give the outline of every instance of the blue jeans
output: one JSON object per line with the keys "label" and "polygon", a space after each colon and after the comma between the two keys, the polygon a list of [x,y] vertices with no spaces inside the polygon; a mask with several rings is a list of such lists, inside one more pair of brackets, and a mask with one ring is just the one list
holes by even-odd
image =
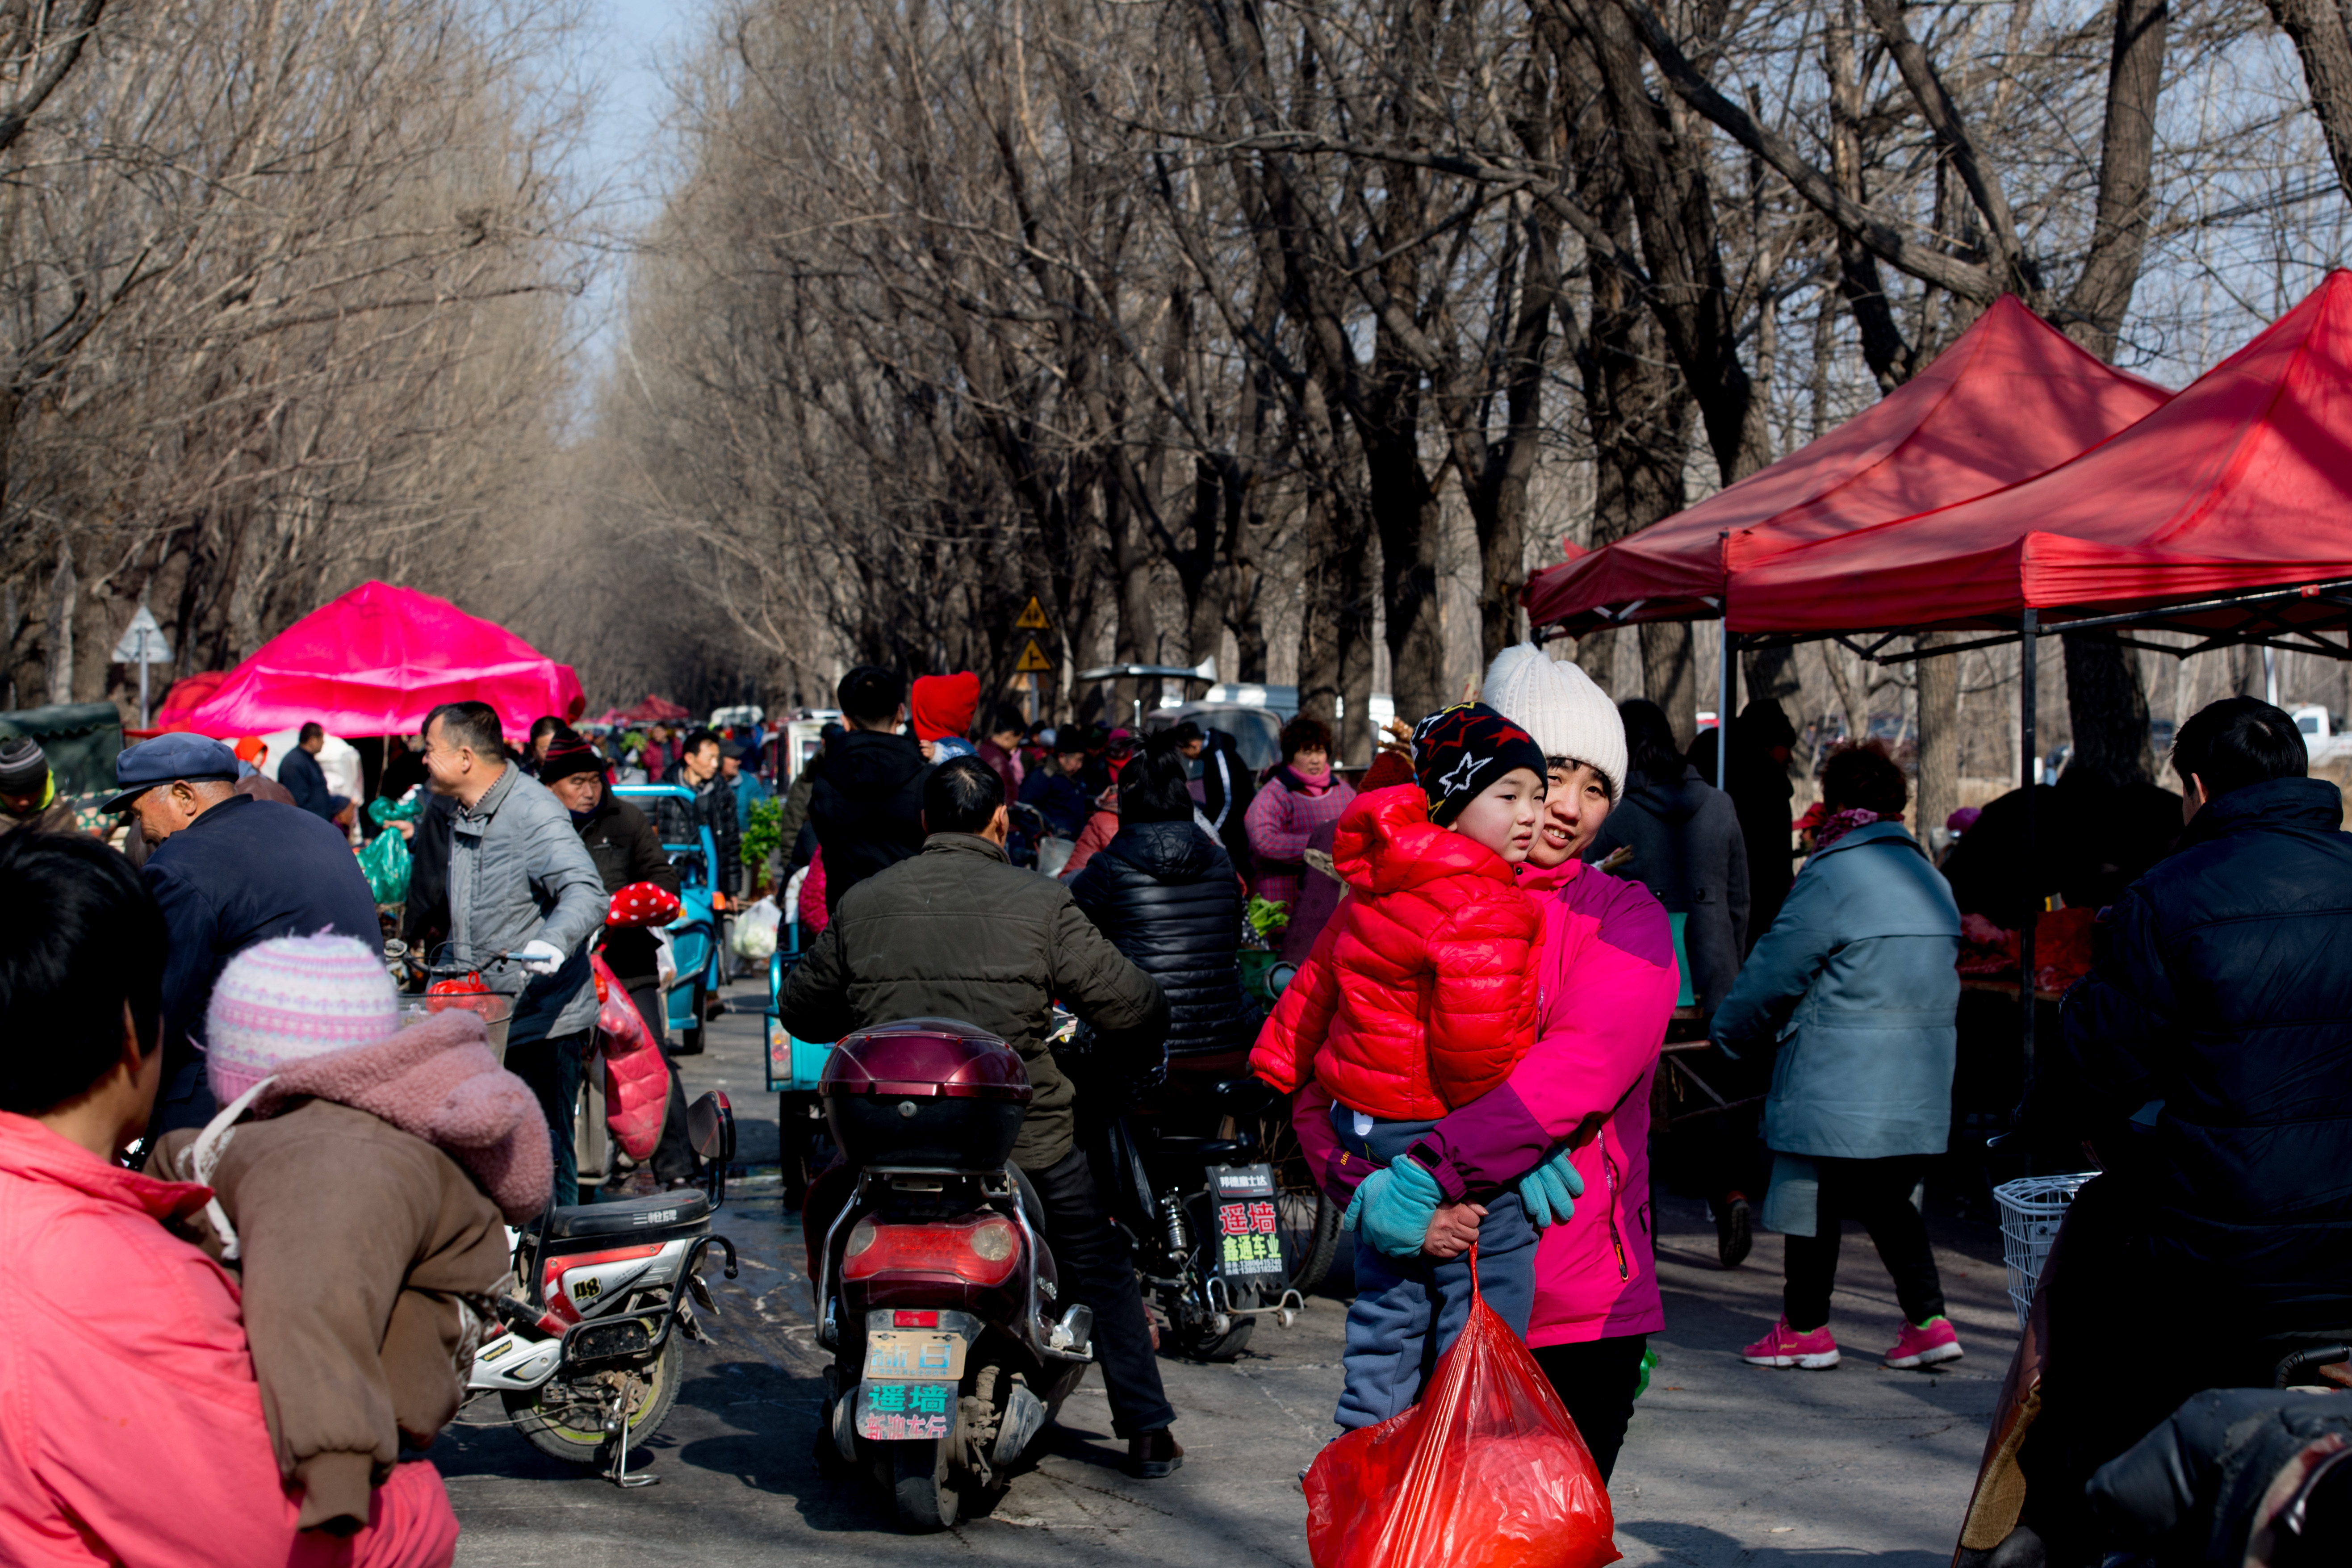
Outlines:
{"label": "blue jeans", "polygon": [[532,1089],[545,1113],[553,1152],[554,1203],[561,1207],[579,1203],[576,1155],[573,1139],[574,1115],[581,1093],[583,1049],[589,1037],[585,1032],[509,1046],[504,1066]]}
{"label": "blue jeans", "polygon": [[[1354,1257],[1358,1293],[1348,1312],[1343,1365],[1343,1387],[1335,1419],[1344,1430],[1371,1426],[1402,1413],[1415,1403],[1439,1356],[1453,1343],[1467,1320],[1473,1293],[1468,1253],[1448,1260],[1391,1257],[1359,1237]],[[1477,1286],[1486,1303],[1522,1339],[1528,1329],[1535,1286],[1534,1265],[1538,1237],[1514,1189],[1481,1200],[1489,1212],[1479,1232]],[[1330,1118],[1347,1152],[1383,1167],[1434,1125],[1429,1121],[1374,1121],[1368,1135],[1355,1132],[1355,1112],[1335,1104]]]}

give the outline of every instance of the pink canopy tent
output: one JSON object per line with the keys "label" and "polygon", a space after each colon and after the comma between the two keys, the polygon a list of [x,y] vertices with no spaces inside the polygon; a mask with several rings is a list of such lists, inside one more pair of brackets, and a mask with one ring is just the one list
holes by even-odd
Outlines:
{"label": "pink canopy tent", "polygon": [[227,674],[212,694],[178,716],[182,728],[222,737],[269,732],[315,721],[338,736],[416,733],[430,710],[446,701],[479,700],[493,706],[509,734],[520,735],[537,718],[550,713],[572,721],[585,709],[583,689],[572,667],[556,663],[503,627],[467,614],[446,600],[371,580],[304,616]]}
{"label": "pink canopy tent", "polygon": [[1842,426],[1710,498],[1623,540],[1535,574],[1523,595],[1532,625],[1580,632],[1611,624],[1714,617],[1720,614],[1725,584],[1723,537],[1729,532],[1750,564],[1771,554],[1985,494],[2055,467],[2147,415],[2170,395],[2163,387],[2105,364],[2006,294],[1919,374]]}
{"label": "pink canopy tent", "polygon": [[[2263,637],[2297,622],[2342,624],[2340,592],[2295,594],[2294,586],[2352,577],[2352,272],[2336,271],[2287,315],[2146,418],[2052,471],[1990,495],[1790,551],[1736,533],[1729,542],[1729,623],[1735,631],[1798,634],[1938,626],[2018,627],[2025,612],[2057,611],[2040,625],[2175,606],[2182,628]],[[2223,602],[2268,590],[2273,600],[2259,611]]]}
{"label": "pink canopy tent", "polygon": [[623,722],[640,724],[658,722],[676,723],[691,718],[690,710],[656,694],[649,694],[643,701],[619,714]]}

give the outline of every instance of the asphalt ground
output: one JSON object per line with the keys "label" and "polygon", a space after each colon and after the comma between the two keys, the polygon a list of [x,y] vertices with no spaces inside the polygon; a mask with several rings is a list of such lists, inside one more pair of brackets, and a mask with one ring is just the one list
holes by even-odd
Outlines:
{"label": "asphalt ground", "polygon": [[[740,1278],[709,1280],[721,1311],[709,1344],[689,1344],[678,1403],[647,1452],[658,1485],[628,1491],[540,1456],[507,1426],[495,1399],[476,1401],[433,1448],[464,1529],[457,1561],[483,1568],[577,1564],[650,1552],[711,1567],[782,1560],[811,1564],[1097,1563],[1110,1560],[1171,1564],[1308,1563],[1298,1474],[1333,1432],[1346,1298],[1325,1295],[1286,1331],[1263,1314],[1247,1354],[1229,1365],[1160,1362],[1188,1461],[1172,1479],[1147,1483],[1125,1476],[1097,1373],[1070,1398],[1037,1466],[1018,1478],[991,1516],[927,1538],[898,1533],[881,1494],[820,1478],[811,1451],[825,1357],[814,1345],[799,1222],[778,1201],[775,1100],[765,1091],[755,986],[730,993],[739,1011],[711,1026],[707,1054],[682,1061],[689,1096],[723,1086],[738,1110],[740,1158],[753,1173],[734,1185],[716,1224],[741,1250]],[[1895,1373],[1876,1363],[1900,1328],[1891,1286],[1865,1236],[1849,1232],[1832,1321],[1847,1359],[1823,1373],[1748,1368],[1737,1354],[1779,1315],[1780,1241],[1765,1235],[1744,1268],[1721,1270],[1703,1205],[1663,1199],[1659,1254],[1667,1329],[1654,1340],[1662,1360],[1637,1410],[1612,1485],[1619,1547],[1629,1564],[1940,1567],[1948,1562],[2015,1334],[1995,1235],[1933,1224],[1947,1296],[1968,1357],[1936,1373]]]}

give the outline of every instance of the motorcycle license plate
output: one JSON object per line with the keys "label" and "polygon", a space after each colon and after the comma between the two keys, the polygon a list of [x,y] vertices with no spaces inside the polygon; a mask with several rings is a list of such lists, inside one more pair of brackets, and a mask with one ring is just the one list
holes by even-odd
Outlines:
{"label": "motorcycle license plate", "polygon": [[892,1441],[946,1437],[951,1432],[958,1402],[958,1384],[948,1382],[920,1381],[887,1381],[868,1379],[858,1389],[856,1435],[871,1440]]}
{"label": "motorcycle license plate", "polygon": [[945,1331],[875,1331],[868,1333],[864,1377],[869,1380],[938,1380],[954,1384],[963,1373],[966,1347],[962,1336]]}
{"label": "motorcycle license plate", "polygon": [[1218,1272],[1226,1278],[1284,1274],[1285,1267],[1277,1228],[1277,1191],[1271,1164],[1211,1168],[1208,1173],[1219,1237]]}

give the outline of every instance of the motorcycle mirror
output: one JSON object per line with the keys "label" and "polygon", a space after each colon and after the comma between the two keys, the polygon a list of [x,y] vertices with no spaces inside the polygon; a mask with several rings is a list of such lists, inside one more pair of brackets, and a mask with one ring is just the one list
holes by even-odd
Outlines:
{"label": "motorcycle mirror", "polygon": [[736,1148],[735,1123],[730,1103],[723,1091],[712,1090],[699,1097],[689,1109],[688,1119],[688,1142],[696,1153],[708,1162],[725,1163],[732,1161]]}

